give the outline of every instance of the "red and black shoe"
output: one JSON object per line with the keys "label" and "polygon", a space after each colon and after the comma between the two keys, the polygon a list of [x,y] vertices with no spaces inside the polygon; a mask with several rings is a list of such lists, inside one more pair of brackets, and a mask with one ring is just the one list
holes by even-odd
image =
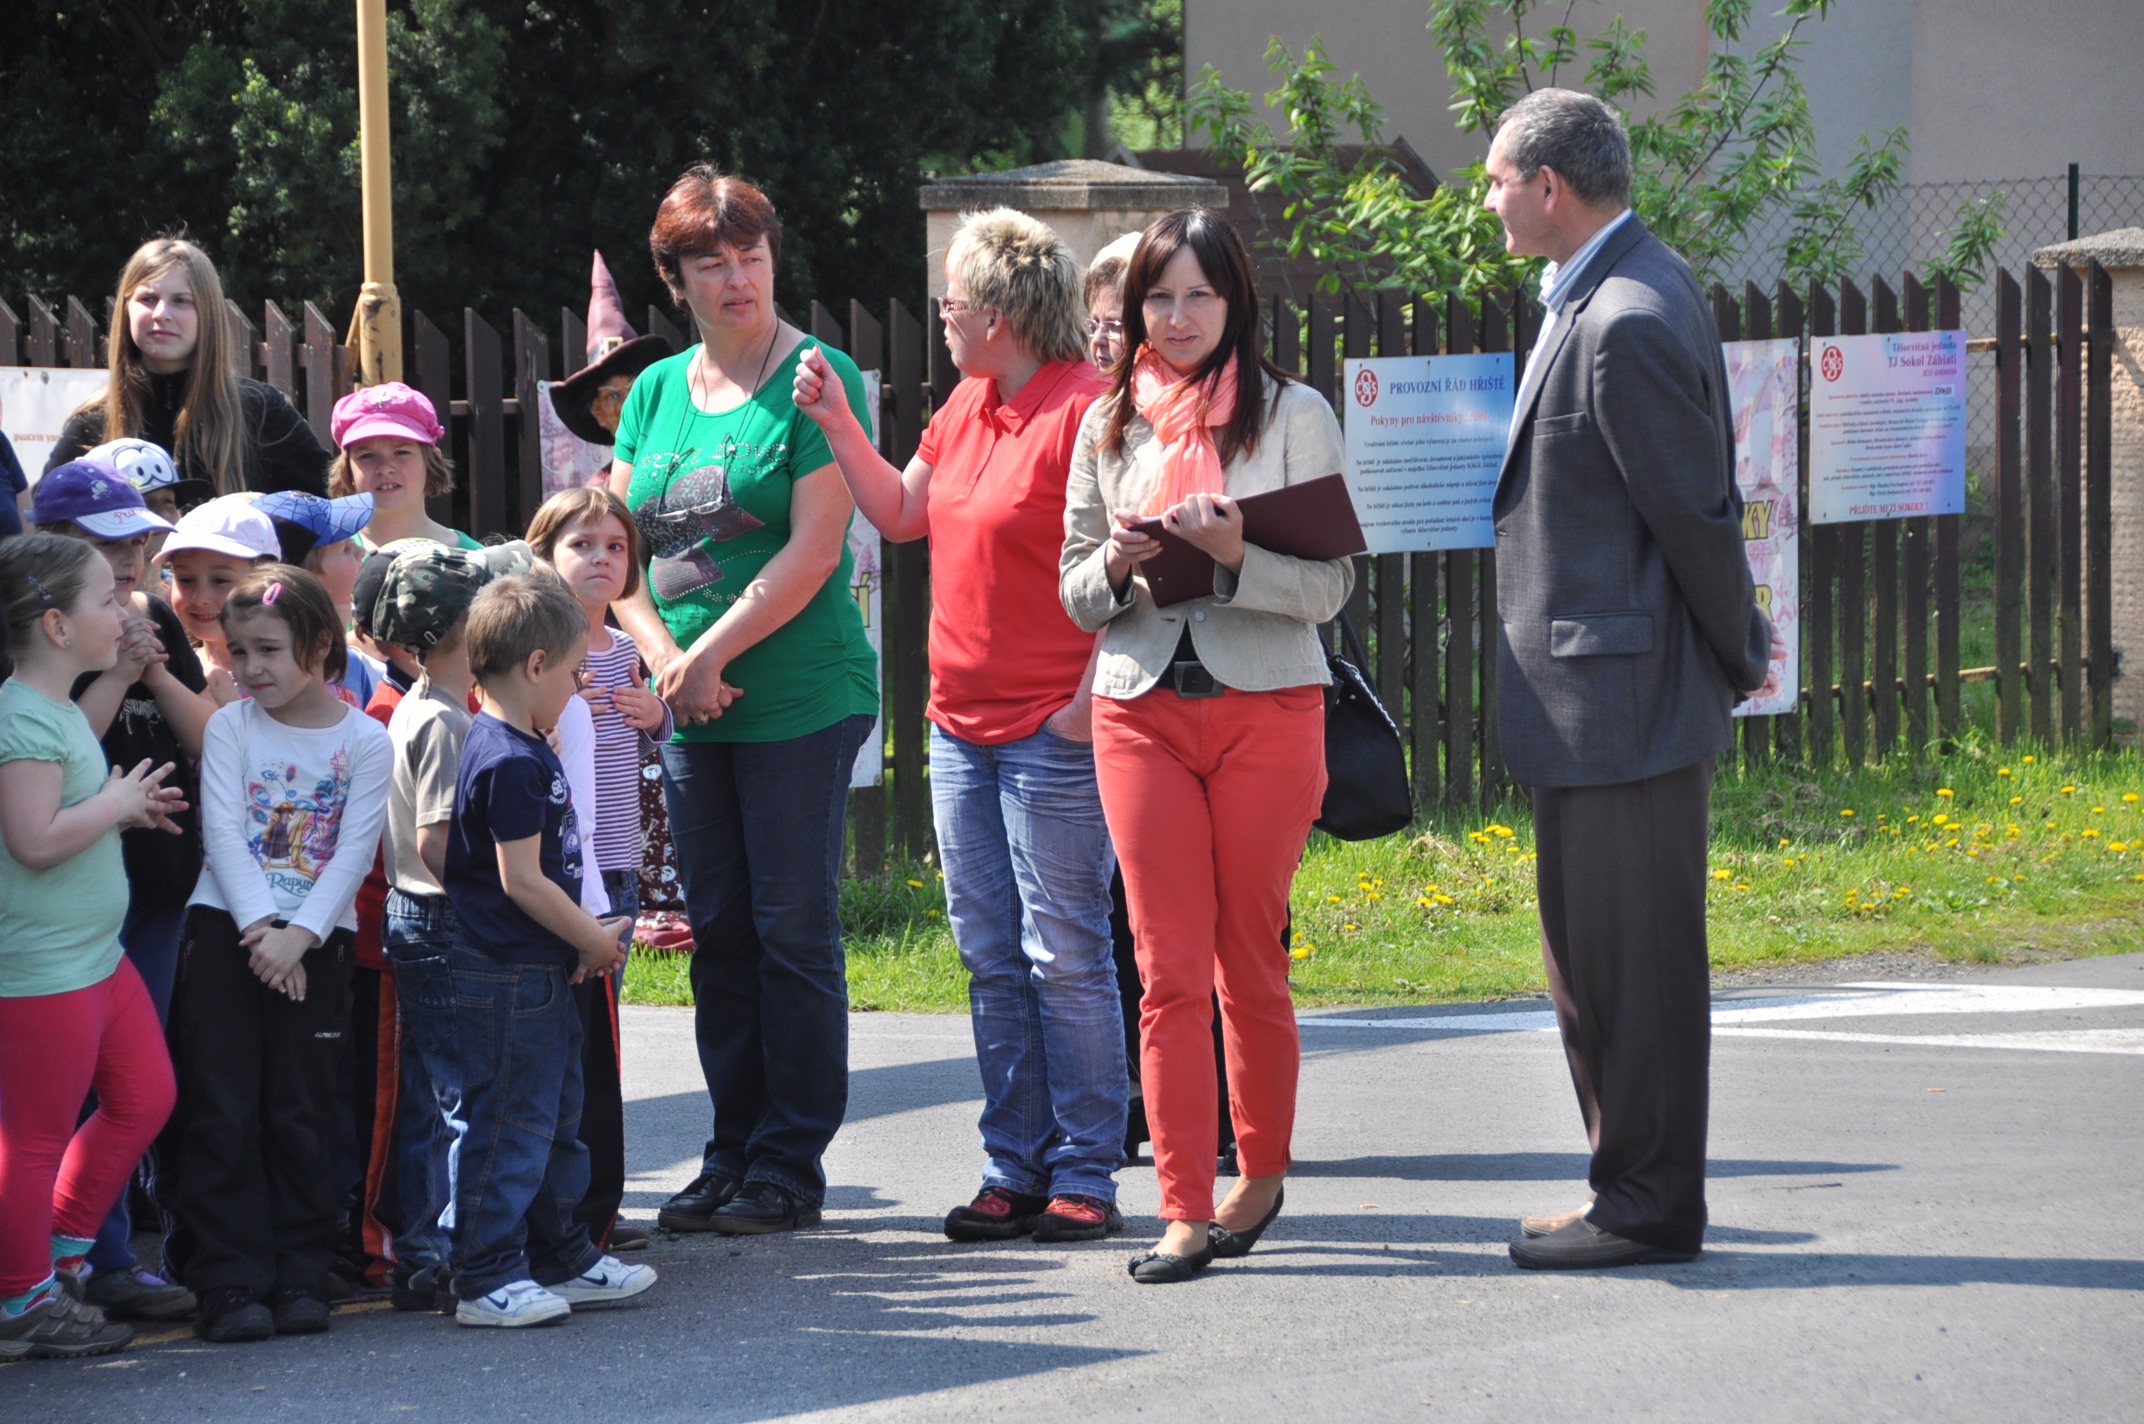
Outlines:
{"label": "red and black shoe", "polygon": [[945,1217],[944,1230],[948,1238],[957,1241],[989,1241],[1013,1239],[1035,1231],[1038,1218],[1047,1203],[1046,1199],[1038,1195],[1015,1193],[999,1186],[985,1186],[970,1204],[953,1208]]}
{"label": "red and black shoe", "polygon": [[1067,1193],[1053,1197],[1035,1224],[1034,1233],[1036,1241],[1051,1242],[1098,1240],[1124,1230],[1124,1219],[1116,1205],[1087,1195]]}

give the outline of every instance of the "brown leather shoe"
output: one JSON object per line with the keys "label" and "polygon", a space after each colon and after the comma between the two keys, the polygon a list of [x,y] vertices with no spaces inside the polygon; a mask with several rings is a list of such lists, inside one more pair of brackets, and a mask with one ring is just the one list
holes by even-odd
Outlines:
{"label": "brown leather shoe", "polygon": [[1525,1237],[1534,1238],[1546,1236],[1585,1218],[1592,1205],[1592,1198],[1585,1205],[1567,1212],[1552,1214],[1532,1214],[1521,1219],[1521,1230]]}
{"label": "brown leather shoe", "polygon": [[1642,1264],[1663,1264],[1688,1262],[1699,1253],[1673,1251],[1624,1238],[1601,1229],[1587,1220],[1582,1219],[1540,1238],[1523,1237],[1509,1243],[1509,1253],[1516,1266],[1529,1269],[1596,1269]]}

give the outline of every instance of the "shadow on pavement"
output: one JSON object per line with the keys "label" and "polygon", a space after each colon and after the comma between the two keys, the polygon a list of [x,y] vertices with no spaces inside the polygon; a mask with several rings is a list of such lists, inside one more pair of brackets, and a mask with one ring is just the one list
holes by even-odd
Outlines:
{"label": "shadow on pavement", "polygon": [[1672,1268],[1671,1284],[1691,1289],[1804,1289],[1840,1286],[1945,1286],[1989,1284],[2132,1291],[2144,1291],[2144,1260],[1880,1255],[1813,1253],[1750,1254],[1709,1250],[1694,1263]]}
{"label": "shadow on pavement", "polygon": [[[1590,1156],[1582,1153],[1518,1152],[1512,1153],[1366,1157],[1320,1161],[1297,1159],[1289,1169],[1294,1176],[1384,1178],[1411,1181],[1583,1181],[1587,1175]],[[1897,1164],[1717,1159],[1708,1163],[1708,1176],[1715,1178],[1828,1175],[1898,1170]]]}

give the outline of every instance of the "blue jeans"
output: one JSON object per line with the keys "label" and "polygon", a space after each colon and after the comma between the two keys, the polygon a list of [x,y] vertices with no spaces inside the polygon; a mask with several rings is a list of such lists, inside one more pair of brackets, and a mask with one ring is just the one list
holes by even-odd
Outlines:
{"label": "blue jeans", "polygon": [[[155,1007],[160,1023],[167,1023],[187,914],[185,906],[145,909],[130,905],[119,936],[125,953],[139,973]],[[131,1184],[119,1194],[100,1229],[86,1260],[93,1270],[131,1270],[138,1262],[131,1245]],[[153,1192],[156,1185],[157,1158],[153,1148],[140,1165]],[[94,1094],[83,1116],[94,1110]]]}
{"label": "blue jeans", "polygon": [[703,1152],[703,1171],[751,1183],[770,1182],[810,1207],[824,1204],[822,1156],[845,1116],[847,1097],[847,995],[837,899],[849,770],[875,719],[855,715],[807,736],[762,743],[672,743],[662,748],[665,797],[695,949],[690,967],[699,1055],[713,1106],[713,1134]]}
{"label": "blue jeans", "polygon": [[1114,859],[1097,789],[1092,748],[1043,728],[1020,740],[989,746],[971,743],[933,725],[930,748],[931,793],[950,922],[970,982],[971,1022],[986,1099],[979,1123],[988,1160],[983,1182],[1027,1195],[1077,1193],[1112,1202],[1117,1192],[1112,1173],[1122,1164],[1129,1087],[1123,1023],[1109,921]]}
{"label": "blue jeans", "polygon": [[433,1269],[449,1262],[454,1221],[454,1188],[457,1156],[466,1131],[459,1074],[457,1001],[451,961],[458,922],[445,895],[410,895],[390,889],[385,906],[384,950],[395,976],[399,1038],[399,1084],[392,1134],[392,1171],[396,1260]]}
{"label": "blue jeans", "polygon": [[589,1155],[579,1140],[582,1088],[580,1019],[565,967],[517,964],[491,958],[458,939],[451,957],[463,1103],[466,1128],[456,1168],[455,1290],[463,1300],[476,1299],[510,1282],[530,1278],[545,1286],[571,1279],[594,1265],[600,1254],[572,1213],[589,1186]]}

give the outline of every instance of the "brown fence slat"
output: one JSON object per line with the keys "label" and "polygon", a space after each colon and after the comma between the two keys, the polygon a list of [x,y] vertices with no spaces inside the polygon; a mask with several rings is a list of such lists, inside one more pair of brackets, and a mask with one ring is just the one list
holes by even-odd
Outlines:
{"label": "brown fence slat", "polygon": [[569,307],[560,306],[560,355],[562,376],[571,374],[586,365],[588,344],[585,319]]}
{"label": "brown fence slat", "polygon": [[20,364],[20,344],[23,327],[21,320],[14,311],[4,300],[0,300],[0,365],[10,366]]}
{"label": "brown fence slat", "polygon": [[28,315],[28,334],[25,340],[25,364],[40,367],[54,367],[60,365],[58,356],[60,323],[49,307],[35,296],[29,296],[26,303]]}
{"label": "brown fence slat", "polygon": [[2084,367],[2083,350],[2084,299],[2082,277],[2067,264],[2057,271],[2059,369],[2056,408],[2056,467],[2060,622],[2058,634],[2060,733],[2065,742],[2083,738],[2083,495],[2082,460]]}
{"label": "brown fence slat", "polygon": [[1273,361],[1284,371],[1300,375],[1303,370],[1301,345],[1302,341],[1301,311],[1281,297],[1277,296],[1272,299],[1272,331]]}
{"label": "brown fence slat", "polygon": [[[1832,694],[1834,636],[1833,582],[1838,525],[1805,523],[1805,542],[1808,552],[1803,589],[1804,657],[1808,689],[1807,755],[1810,762],[1820,768],[1830,766],[1837,741],[1837,708]],[[1808,302],[1808,328],[1811,338],[1836,334],[1836,311],[1831,293],[1822,284],[1812,283]],[[1807,509],[1807,440],[1803,442],[1802,498],[1805,513]]]}
{"label": "brown fence slat", "polygon": [[[893,838],[903,856],[919,860],[930,846],[930,815],[926,771],[924,709],[927,696],[926,646],[929,612],[927,545],[922,540],[895,546],[888,568],[888,586],[893,595],[886,625],[890,655],[884,660],[893,744]],[[889,303],[887,372],[895,391],[892,463],[904,468],[920,442],[928,366],[925,327],[897,300]]]}
{"label": "brown fence slat", "polygon": [[2001,745],[2013,744],[2020,730],[2022,705],[2020,693],[2021,625],[2019,605],[2023,574],[2023,498],[2020,437],[2021,397],[2021,291],[2013,275],[2004,269],[1996,276],[1997,456],[1995,500],[1996,571],[1995,599],[1996,733]]}
{"label": "brown fence slat", "polygon": [[[1463,805],[1472,802],[1476,794],[1475,687],[1476,668],[1475,609],[1478,565],[1472,550],[1446,552],[1443,586],[1445,596],[1444,667],[1445,795],[1449,803]],[[1448,353],[1465,354],[1476,350],[1476,326],[1473,309],[1456,291],[1447,297],[1445,319]]]}
{"label": "brown fence slat", "polygon": [[[856,875],[874,877],[884,870],[887,847],[887,794],[882,784],[858,788],[851,792],[849,817]],[[863,370],[885,371],[883,327],[860,302],[851,300],[848,327],[849,342],[843,348]],[[888,578],[896,546],[880,540],[881,597],[881,672],[882,737],[878,752],[883,760],[886,748],[883,732],[891,726],[892,699],[886,671],[895,649],[889,619],[893,604]],[[885,407],[888,383],[881,379],[881,409],[875,412],[880,451],[890,447],[891,422]]]}
{"label": "brown fence slat", "polygon": [[[1848,766],[1862,765],[1867,755],[1868,699],[1866,692],[1868,605],[1866,570],[1866,549],[1869,529],[1865,521],[1837,524],[1833,550],[1838,577],[1839,684],[1841,688],[1841,741]],[[1839,296],[1839,330],[1841,335],[1859,335],[1868,333],[1866,297],[1852,280],[1841,280]]]}
{"label": "brown fence slat", "polygon": [[[1478,673],[1477,712],[1482,804],[1487,805],[1501,793],[1505,777],[1497,719],[1496,670],[1499,622],[1496,599],[1496,554],[1492,548],[1480,551],[1478,562]],[[1481,301],[1482,324],[1479,340],[1483,353],[1498,353],[1510,351],[1510,329],[1504,300],[1518,301],[1486,292]]]}
{"label": "brown fence slat", "polygon": [[481,537],[511,531],[511,512],[508,506],[503,401],[505,374],[504,346],[499,333],[471,308],[464,308],[464,356],[466,401],[469,415],[467,437],[471,532]]}
{"label": "brown fence slat", "polygon": [[302,310],[304,343],[298,353],[298,364],[305,377],[305,416],[317,439],[325,446],[332,448],[332,411],[336,396],[334,329],[315,305],[307,300]]}
{"label": "brown fence slat", "polygon": [[2029,664],[2029,724],[2031,736],[2045,745],[2054,738],[2052,687],[2054,676],[2053,622],[2057,590],[2055,581],[2057,542],[2054,512],[2052,429],[2053,387],[2053,286],[2044,270],[2026,268],[2026,347],[2025,382],[2026,456],[2025,469],[2029,543],[2027,660]]}
{"label": "brown fence slat", "polygon": [[[1808,441],[1799,439],[1796,500],[1797,554],[1797,597],[1809,585],[1807,500]],[[1776,287],[1773,305],[1776,321],[1774,337],[1799,339],[1804,335],[1805,311],[1802,296],[1783,280]],[[1793,711],[1774,718],[1774,751],[1780,758],[1799,761],[1803,754],[1804,717],[1798,697]],[[1806,646],[1806,628],[1797,628],[1797,641]],[[1806,677],[1807,664],[1798,654],[1797,669]],[[1800,367],[1806,374],[1806,362]]]}
{"label": "brown fence slat", "polygon": [[[1357,634],[1368,644],[1375,643],[1371,600],[1373,581],[1373,559],[1367,555],[1356,555],[1353,560],[1355,576],[1345,612]],[[1364,359],[1371,355],[1373,325],[1369,311],[1359,297],[1351,293],[1342,300],[1340,337],[1344,359]],[[1354,405],[1345,386],[1345,366],[1340,365],[1331,383],[1321,388],[1334,400],[1333,392],[1338,391],[1336,406],[1344,425]],[[1379,655],[1369,648],[1373,663],[1362,672],[1374,682],[1378,680],[1377,661]]]}
{"label": "brown fence slat", "polygon": [[295,401],[297,397],[297,327],[273,301],[263,304],[263,335],[261,345],[262,379],[289,400]]}
{"label": "brown fence slat", "polygon": [[[1886,760],[1896,749],[1899,725],[1898,665],[1899,573],[1899,520],[1878,520],[1869,525],[1871,553],[1871,712],[1872,758]],[[1875,310],[1872,330],[1882,335],[1901,330],[1897,296],[1887,282],[1879,276],[1874,282]]]}
{"label": "brown fence slat", "polygon": [[[453,456],[452,371],[448,336],[422,312],[412,310],[410,318],[412,383],[432,404],[441,424],[448,430],[447,450]],[[467,512],[469,503],[466,455],[455,467],[464,474],[456,483],[460,492],[458,511],[456,490],[426,499],[427,516],[450,527],[464,527],[459,521],[475,522]]]}
{"label": "brown fence slat", "polygon": [[[683,330],[658,306],[651,303],[647,310],[647,320],[646,331],[650,334],[660,335],[669,340],[674,350],[682,352],[692,343],[687,341]],[[692,323],[688,314],[685,319],[688,326]]]}
{"label": "brown fence slat", "polygon": [[884,327],[861,302],[852,300],[850,308],[849,328],[851,343],[848,349],[862,370],[878,370],[882,373],[881,388],[881,407],[877,414],[878,445],[882,454],[891,449],[892,423],[889,408],[892,384],[883,378],[886,370]]}
{"label": "brown fence slat", "polygon": [[1309,308],[1308,329],[1308,350],[1305,356],[1306,382],[1336,408],[1336,348],[1338,316],[1333,299],[1323,294],[1313,294]]}
{"label": "brown fence slat", "polygon": [[516,396],[517,498],[513,516],[515,530],[525,530],[544,498],[537,382],[552,379],[548,339],[541,327],[518,308],[512,314]]}
{"label": "brown fence slat", "polygon": [[[1957,736],[1964,728],[1959,673],[1961,601],[1959,570],[1962,515],[1934,516],[1935,542],[1935,595],[1937,620],[1936,673],[1938,736]],[[1935,329],[1957,330],[1960,323],[1960,292],[1948,277],[1939,275],[1935,287]]]}
{"label": "brown fence slat", "polygon": [[[63,339],[65,365],[81,369],[95,368],[107,364],[99,351],[96,337],[97,325],[93,316],[78,298],[70,295],[65,302],[66,316]],[[242,374],[250,374],[250,345]]]}
{"label": "brown fence slat", "polygon": [[2112,733],[2112,683],[2115,671],[2112,641],[2111,536],[2112,373],[2114,356],[2114,311],[2112,278],[2095,258],[2087,273],[2087,332],[2085,454],[2085,530],[2087,681],[2087,738],[2093,748],[2108,746]]}
{"label": "brown fence slat", "polygon": [[[1744,719],[1743,737],[1745,764],[1754,766],[1770,761],[1776,754],[1779,718],[1772,716],[1753,716]],[[1775,340],[1771,303],[1753,282],[1745,284],[1742,300],[1744,340]]]}
{"label": "brown fence slat", "polygon": [[[1932,557],[1930,519],[1924,516],[1904,520],[1901,527],[1903,640],[1902,665],[1902,688],[1904,723],[1909,752],[1918,757],[1929,740],[1929,604]],[[1929,330],[1930,303],[1927,288],[1910,272],[1903,277],[1904,328],[1909,331]]]}
{"label": "brown fence slat", "polygon": [[1441,782],[1439,755],[1442,738],[1439,691],[1438,584],[1439,556],[1431,552],[1407,555],[1410,566],[1409,601],[1411,677],[1407,730],[1417,808],[1426,808],[1437,804]]}
{"label": "brown fence slat", "polygon": [[[1714,283],[1708,292],[1717,336],[1724,343],[1744,340],[1742,308],[1740,304],[1720,283]],[[1747,717],[1736,717],[1731,735],[1742,743],[1745,762],[1753,763],[1760,759],[1753,747],[1761,729],[1752,724],[1760,720]],[[1723,769],[1733,764],[1735,748],[1731,745],[1721,758]]]}

